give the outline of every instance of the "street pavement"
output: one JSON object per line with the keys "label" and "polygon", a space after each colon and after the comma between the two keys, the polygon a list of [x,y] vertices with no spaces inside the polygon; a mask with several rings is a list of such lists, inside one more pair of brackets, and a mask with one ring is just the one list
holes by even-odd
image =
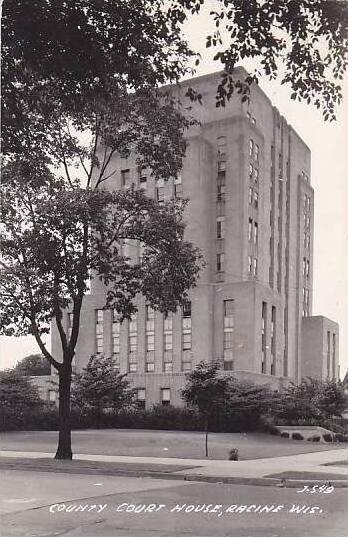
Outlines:
{"label": "street pavement", "polygon": [[347,537],[348,519],[347,501],[348,489],[326,488],[306,491],[305,487],[287,488],[176,481],[160,479],[107,476],[58,474],[34,471],[3,470],[1,474],[0,503],[1,514],[0,533],[1,537],[43,537],[64,535],[64,537],[226,537]]}

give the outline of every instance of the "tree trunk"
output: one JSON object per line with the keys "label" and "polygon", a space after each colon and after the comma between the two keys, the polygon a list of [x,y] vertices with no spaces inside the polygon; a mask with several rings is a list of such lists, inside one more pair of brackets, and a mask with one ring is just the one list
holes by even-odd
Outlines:
{"label": "tree trunk", "polygon": [[70,409],[71,383],[71,378],[72,370],[70,362],[68,365],[64,365],[59,372],[59,438],[57,451],[54,459],[65,459],[72,460],[71,437]]}

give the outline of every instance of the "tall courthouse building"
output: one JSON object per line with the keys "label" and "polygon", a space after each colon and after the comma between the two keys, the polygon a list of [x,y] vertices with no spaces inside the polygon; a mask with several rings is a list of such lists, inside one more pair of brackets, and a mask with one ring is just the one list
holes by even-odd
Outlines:
{"label": "tall courthouse building", "polygon": [[[137,388],[139,403],[181,404],[180,391],[185,382],[185,376],[200,361],[220,360],[221,368],[239,378],[280,388],[290,380],[297,382],[305,376],[338,378],[338,325],[323,317],[312,317],[313,279],[313,194],[310,177],[310,150],[258,86],[252,86],[250,103],[242,103],[240,96],[236,96],[224,107],[216,108],[215,97],[220,77],[218,73],[192,79],[172,90],[184,100],[187,89],[191,87],[202,94],[203,104],[192,103],[192,113],[200,123],[187,131],[187,151],[180,178],[164,182],[156,181],[145,170],[139,171],[134,158],[115,159],[111,165],[118,170],[109,181],[109,189],[129,188],[133,184],[161,202],[176,197],[190,200],[185,212],[186,238],[202,249],[206,264],[200,275],[198,284],[190,293],[190,299],[180,311],[167,317],[153,310],[140,297],[138,313],[133,319],[120,324],[111,311],[104,310],[105,292],[99,280],[93,280],[90,294],[85,300],[75,361],[75,368],[80,371],[92,354],[99,353],[115,357],[121,372],[128,372],[132,385]],[[59,340],[54,326],[52,332],[53,353],[59,356]],[[140,245],[128,244],[128,255],[139,257],[141,253]],[[65,316],[66,328],[70,328],[68,311]],[[239,68],[239,76],[244,76],[246,72]]]}

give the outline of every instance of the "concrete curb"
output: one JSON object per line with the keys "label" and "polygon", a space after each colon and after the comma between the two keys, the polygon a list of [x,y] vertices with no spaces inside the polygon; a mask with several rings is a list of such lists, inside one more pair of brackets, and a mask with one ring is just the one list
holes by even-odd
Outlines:
{"label": "concrete curb", "polygon": [[3,457],[7,464],[2,466],[0,462],[0,469],[9,470],[35,471],[46,472],[74,474],[83,474],[102,475],[143,478],[146,477],[158,479],[226,484],[261,486],[270,486],[282,488],[297,488],[306,485],[321,485],[330,483],[336,488],[348,488],[348,479],[330,479],[323,474],[323,479],[296,479],[286,478],[264,477],[221,476],[193,474],[187,474],[158,470],[139,470],[112,468],[106,469],[95,464],[94,467],[76,466],[70,468],[55,466],[40,466],[39,459],[24,459],[26,465],[21,465],[18,460],[11,462],[11,457]]}

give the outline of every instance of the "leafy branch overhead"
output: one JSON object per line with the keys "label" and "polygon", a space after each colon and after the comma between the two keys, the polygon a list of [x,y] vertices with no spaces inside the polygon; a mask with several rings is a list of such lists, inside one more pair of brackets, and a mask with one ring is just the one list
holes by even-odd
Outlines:
{"label": "leafy branch overhead", "polygon": [[342,100],[342,89],[341,84],[347,67],[348,55],[348,3],[344,0],[219,0],[211,2],[203,0],[171,0],[172,16],[185,20],[203,11],[204,7],[211,8],[210,15],[214,29],[206,38],[206,47],[216,47],[215,59],[220,61],[227,74],[223,79],[218,89],[217,104],[223,106],[236,90],[247,95],[248,87],[233,79],[232,74],[233,68],[247,60],[252,60],[257,66],[246,83],[250,83],[264,75],[271,79],[278,78],[282,84],[288,85],[292,91],[291,98],[313,104],[323,111],[324,119],[335,119],[335,108]]}

